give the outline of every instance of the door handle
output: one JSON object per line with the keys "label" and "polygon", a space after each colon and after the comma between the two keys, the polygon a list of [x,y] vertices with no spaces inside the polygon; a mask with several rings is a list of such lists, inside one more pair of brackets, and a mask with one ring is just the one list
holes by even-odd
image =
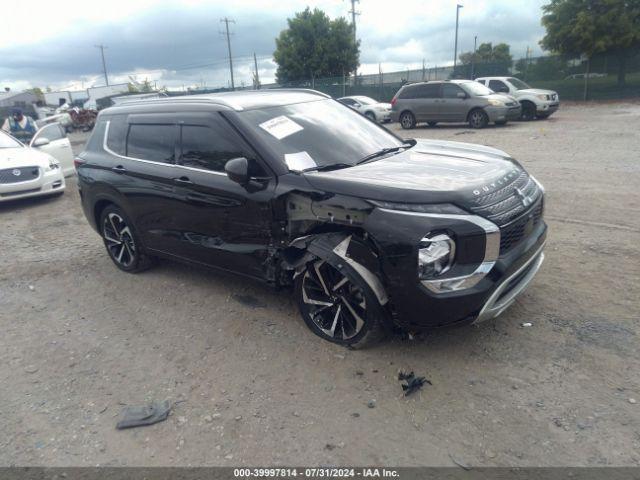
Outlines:
{"label": "door handle", "polygon": [[181,177],[172,179],[174,180],[174,182],[184,185],[193,185],[193,183],[188,177],[184,176]]}
{"label": "door handle", "polygon": [[121,165],[118,165],[114,167],[113,166],[111,170],[117,173],[121,174],[126,173],[127,170]]}

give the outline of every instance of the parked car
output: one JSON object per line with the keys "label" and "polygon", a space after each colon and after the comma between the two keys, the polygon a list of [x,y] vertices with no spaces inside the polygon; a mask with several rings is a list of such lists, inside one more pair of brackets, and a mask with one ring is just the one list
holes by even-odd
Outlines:
{"label": "parked car", "polygon": [[537,89],[531,87],[523,81],[514,77],[482,77],[475,80],[486,86],[497,93],[502,93],[508,95],[517,99],[522,106],[522,114],[521,118],[524,120],[532,120],[537,117],[543,119],[547,118],[559,108],[559,97],[557,92],[551,90]]}
{"label": "parked car", "polygon": [[374,121],[385,122],[389,122],[391,119],[391,104],[379,102],[369,97],[363,96],[351,96],[349,97],[344,97],[336,99],[340,102],[363,114]]}
{"label": "parked car", "polygon": [[[62,139],[55,139],[54,135],[59,131],[65,134],[60,124],[50,124],[38,130],[28,146],[24,144],[0,129],[0,202],[22,198],[46,195],[60,195],[64,193],[65,187],[65,173],[74,174],[73,160],[68,139],[64,138],[69,147],[69,155],[55,143],[61,143]],[[68,164],[68,155],[72,159]]]}
{"label": "parked car", "polygon": [[515,99],[496,94],[487,88],[471,80],[451,80],[423,82],[405,85],[398,91],[392,100],[392,121],[399,121],[403,129],[411,129],[421,122],[425,122],[430,126],[434,126],[440,122],[468,122],[472,128],[483,128],[492,122],[498,125],[506,124],[508,120],[520,118],[520,105]]}
{"label": "parked car", "polygon": [[148,268],[158,256],[231,271],[281,287],[292,287],[304,321],[315,334],[331,342],[356,347],[375,341],[393,324],[412,331],[445,325],[479,322],[502,313],[528,285],[542,263],[546,229],[543,219],[543,188],[507,153],[489,147],[453,142],[402,139],[323,94],[308,90],[259,90],[134,102],[102,110],[84,151],[76,159],[81,202],[87,220],[102,237],[108,254],[118,268],[131,274]]}

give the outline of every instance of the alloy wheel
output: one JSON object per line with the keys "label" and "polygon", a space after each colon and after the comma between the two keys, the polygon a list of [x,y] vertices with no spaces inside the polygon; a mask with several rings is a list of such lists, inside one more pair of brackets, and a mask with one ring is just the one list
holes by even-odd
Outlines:
{"label": "alloy wheel", "polygon": [[136,259],[137,251],[131,230],[122,217],[116,213],[111,212],[104,218],[103,229],[103,235],[108,250],[114,261],[126,268],[132,265]]}
{"label": "alloy wheel", "polygon": [[306,307],[307,313],[315,326],[326,336],[335,340],[347,340],[351,339],[360,333],[365,325],[366,313],[366,302],[364,292],[343,274],[322,260],[318,260],[309,265],[303,274],[302,285],[302,300]]}
{"label": "alloy wheel", "polygon": [[406,129],[408,129],[412,128],[413,124],[413,122],[410,114],[406,113],[402,115],[401,122],[401,126]]}
{"label": "alloy wheel", "polygon": [[484,125],[485,117],[483,113],[479,111],[474,111],[473,113],[472,111],[470,118],[470,122],[473,128],[480,128]]}

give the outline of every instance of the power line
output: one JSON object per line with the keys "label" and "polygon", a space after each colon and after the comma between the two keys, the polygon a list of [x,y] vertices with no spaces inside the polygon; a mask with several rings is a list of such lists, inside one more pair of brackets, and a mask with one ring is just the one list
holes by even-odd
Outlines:
{"label": "power line", "polygon": [[107,48],[105,45],[99,44],[101,45],[95,45],[95,47],[100,49],[103,67],[103,69],[106,85],[109,86],[108,76],[107,71],[104,53],[104,49]]}
{"label": "power line", "polygon": [[229,61],[229,65],[231,80],[231,89],[234,90],[235,88],[234,82],[233,63],[230,40],[229,23],[235,23],[235,21],[226,17],[220,20],[220,21],[225,23],[226,35],[228,49]]}

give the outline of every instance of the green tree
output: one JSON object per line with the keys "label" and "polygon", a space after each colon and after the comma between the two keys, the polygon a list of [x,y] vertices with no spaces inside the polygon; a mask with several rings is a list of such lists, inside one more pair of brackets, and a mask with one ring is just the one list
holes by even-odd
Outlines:
{"label": "green tree", "polygon": [[587,59],[587,73],[589,73],[590,61],[594,55],[605,52],[613,53],[618,58],[618,83],[621,87],[625,82],[627,58],[640,47],[640,1],[636,0],[552,0],[543,7],[542,25],[546,28],[546,34],[540,43],[543,48],[558,53],[575,56],[584,55]]}
{"label": "green tree", "polygon": [[475,62],[474,60],[474,51],[464,52],[459,55],[459,59],[462,66],[460,69],[463,74],[458,76],[469,76],[470,69],[468,66],[475,63],[474,77],[482,76],[503,75],[508,75],[513,62],[512,56],[510,52],[510,46],[505,43],[501,43],[494,45],[490,42],[480,44],[475,53]]}
{"label": "green tree", "polygon": [[302,12],[297,12],[293,18],[288,19],[288,28],[282,31],[276,39],[276,49],[274,53],[274,59],[278,66],[276,73],[277,81],[281,83],[330,76],[347,75],[355,71],[359,65],[359,42],[354,41],[353,30],[350,24],[343,18],[332,20],[322,11],[318,9],[311,10],[307,8]]}

